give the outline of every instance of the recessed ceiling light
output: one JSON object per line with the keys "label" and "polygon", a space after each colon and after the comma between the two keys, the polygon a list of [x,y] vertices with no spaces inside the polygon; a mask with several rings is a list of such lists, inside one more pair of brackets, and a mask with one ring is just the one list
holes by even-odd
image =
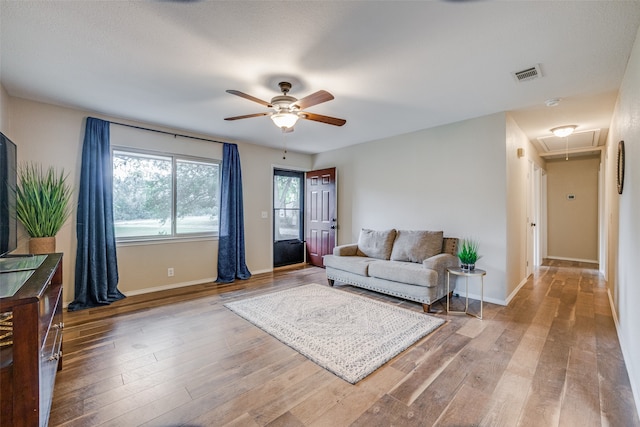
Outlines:
{"label": "recessed ceiling light", "polygon": [[560,103],[561,99],[559,98],[552,98],[545,101],[545,105],[548,107],[552,107],[556,106]]}
{"label": "recessed ceiling light", "polygon": [[566,137],[573,133],[577,126],[575,125],[565,125],[567,126],[562,126],[551,129],[551,132],[557,137]]}

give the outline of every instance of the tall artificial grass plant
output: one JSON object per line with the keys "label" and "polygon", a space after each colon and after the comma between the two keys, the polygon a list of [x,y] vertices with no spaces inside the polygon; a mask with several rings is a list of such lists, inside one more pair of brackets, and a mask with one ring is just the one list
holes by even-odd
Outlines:
{"label": "tall artificial grass plant", "polygon": [[23,225],[28,234],[33,238],[42,237],[54,237],[59,231],[70,214],[69,204],[72,191],[66,181],[67,177],[62,169],[58,174],[52,166],[45,171],[40,165],[30,163],[21,166],[19,170],[19,182],[16,189],[16,202],[17,218]]}

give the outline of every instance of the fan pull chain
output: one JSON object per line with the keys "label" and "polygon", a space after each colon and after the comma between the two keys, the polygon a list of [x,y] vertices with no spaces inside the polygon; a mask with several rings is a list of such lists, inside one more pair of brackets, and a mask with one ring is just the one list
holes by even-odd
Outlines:
{"label": "fan pull chain", "polygon": [[286,147],[286,133],[284,132],[282,133],[283,141],[283,159],[286,159],[287,150]]}

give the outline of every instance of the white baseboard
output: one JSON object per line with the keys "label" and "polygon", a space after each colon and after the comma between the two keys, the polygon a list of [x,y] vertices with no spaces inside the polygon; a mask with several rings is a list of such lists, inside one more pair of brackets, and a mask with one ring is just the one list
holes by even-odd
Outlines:
{"label": "white baseboard", "polygon": [[[524,278],[506,299],[507,300],[503,300],[487,297],[485,296],[483,299],[484,302],[488,302],[504,306],[507,306],[512,299],[514,298],[517,293],[527,282],[528,278]],[[457,286],[453,292],[463,298],[465,297],[464,291],[458,291]],[[476,300],[480,300],[480,295],[470,293],[469,298]]]}
{"label": "white baseboard", "polygon": [[[214,277],[210,278],[205,278],[192,281],[176,283],[130,291],[125,292],[121,291],[124,295],[128,296],[132,296],[146,294],[161,291],[175,289],[183,287],[197,285],[201,284],[214,282],[217,278]],[[273,271],[273,269],[265,269],[252,272],[252,275],[260,274],[265,273],[269,273]],[[67,308],[71,301],[63,303],[63,308]]]}
{"label": "white baseboard", "polygon": [[197,285],[201,284],[214,282],[217,278],[206,278],[187,282],[183,282],[165,285],[126,292],[122,292],[127,296],[132,296],[144,294],[161,291],[180,288],[183,287]]}
{"label": "white baseboard", "polygon": [[[216,278],[206,278],[187,282],[183,282],[165,285],[150,288],[146,288],[138,290],[130,291],[125,292],[121,291],[126,297],[161,291],[196,285],[201,284],[214,282]],[[63,302],[63,308],[67,308],[70,302]]]}
{"label": "white baseboard", "polygon": [[510,302],[524,285],[527,283],[528,279],[528,277],[523,279],[522,280],[514,290],[506,299],[506,304],[504,305],[508,305]]}
{"label": "white baseboard", "polygon": [[[216,278],[212,277],[213,278],[207,278],[195,280],[194,281],[184,282],[166,285],[127,292],[122,292],[127,296],[131,296],[149,293],[166,290],[207,283],[215,282]],[[268,273],[272,272],[274,269],[265,269],[251,272],[252,276],[257,274]]]}
{"label": "white baseboard", "polygon": [[626,350],[626,345],[620,334],[619,321],[612,295],[609,287],[607,287],[607,293],[614,322],[623,357],[627,371],[627,374],[629,378],[633,396],[638,413],[640,416],[640,391],[635,383],[631,379],[635,378],[633,369],[635,367],[629,363],[632,360]]}
{"label": "white baseboard", "polygon": [[[483,298],[483,302],[487,302],[499,305],[505,306],[508,304],[506,301],[484,296]],[[453,293],[461,298],[465,298],[466,294],[465,294],[464,290],[460,291],[459,292],[457,288],[453,288]],[[480,300],[481,296],[479,294],[469,293],[468,298],[471,299],[476,300]]]}
{"label": "white baseboard", "polygon": [[253,271],[251,272],[253,276],[254,275],[266,273],[270,273],[274,271],[273,268],[269,268],[271,269],[266,269]]}

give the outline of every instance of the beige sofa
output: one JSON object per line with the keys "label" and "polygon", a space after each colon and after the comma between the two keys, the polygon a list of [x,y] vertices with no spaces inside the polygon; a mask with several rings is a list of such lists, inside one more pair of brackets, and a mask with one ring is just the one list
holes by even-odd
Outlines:
{"label": "beige sofa", "polygon": [[329,284],[333,286],[335,281],[360,287],[386,294],[421,303],[425,312],[429,312],[433,303],[446,296],[447,267],[454,267],[458,265],[457,252],[458,238],[445,238],[442,231],[401,230],[394,229],[381,231],[362,229],[357,243],[334,247],[333,254],[324,256],[324,263]]}

